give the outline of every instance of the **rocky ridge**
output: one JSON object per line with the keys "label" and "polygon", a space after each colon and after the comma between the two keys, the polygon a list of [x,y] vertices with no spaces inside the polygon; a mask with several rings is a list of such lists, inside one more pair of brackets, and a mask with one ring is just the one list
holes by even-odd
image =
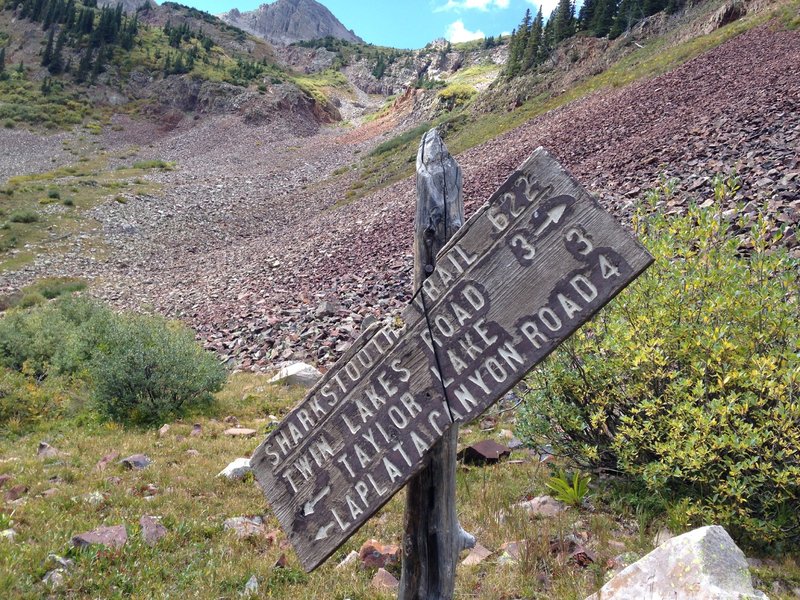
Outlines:
{"label": "rocky ridge", "polygon": [[244,12],[234,9],[218,16],[224,21],[276,44],[287,45],[296,42],[322,38],[329,36],[351,42],[364,42],[352,30],[348,30],[326,7],[314,0],[278,0],[270,4],[263,4],[253,11]]}

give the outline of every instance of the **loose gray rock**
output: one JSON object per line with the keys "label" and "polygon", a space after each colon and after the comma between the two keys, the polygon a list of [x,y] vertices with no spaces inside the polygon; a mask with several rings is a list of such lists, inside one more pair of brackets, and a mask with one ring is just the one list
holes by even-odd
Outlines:
{"label": "loose gray rock", "polygon": [[359,559],[359,554],[355,551],[351,551],[336,567],[337,571],[343,569],[350,565],[355,564]]}
{"label": "loose gray rock", "polygon": [[48,572],[42,580],[42,584],[43,583],[53,588],[61,587],[64,583],[65,578],[66,574],[66,570],[62,568],[58,568],[52,570]]}
{"label": "loose gray rock", "polygon": [[399,582],[394,576],[383,568],[379,568],[376,574],[371,581],[371,586],[376,589],[391,592],[397,591],[399,587]]}
{"label": "loose gray rock", "polygon": [[121,460],[119,463],[128,469],[143,469],[147,467],[151,463],[151,459],[147,456],[143,454],[135,454]]}
{"label": "loose gray rock", "polygon": [[310,388],[322,377],[322,373],[312,366],[302,362],[298,362],[284,367],[274,376],[269,381],[269,383],[282,385],[299,386]]}
{"label": "loose gray rock", "polygon": [[315,311],[315,316],[318,318],[322,318],[332,316],[336,313],[336,308],[334,304],[328,301],[324,301],[320,303]]}
{"label": "loose gray rock", "polygon": [[548,517],[554,517],[567,510],[567,506],[563,503],[549,496],[543,495],[532,499],[528,501],[522,502],[515,505],[517,507],[523,509],[531,516]]}
{"label": "loose gray rock", "polygon": [[120,548],[127,543],[127,532],[123,525],[99,527],[92,531],[79,534],[73,537],[71,541],[72,545],[79,548],[84,548],[93,545],[100,545],[112,548]]}
{"label": "loose gray rock", "polygon": [[42,441],[39,444],[37,451],[37,456],[44,458],[54,458],[62,455],[63,453],[54,447],[47,443]]}
{"label": "loose gray rock", "polygon": [[230,530],[234,532],[237,537],[241,539],[265,534],[265,529],[263,525],[263,520],[260,516],[250,517],[244,516],[230,518],[225,520],[223,526],[224,530]]}
{"label": "loose gray rock", "polygon": [[142,540],[149,546],[155,546],[169,531],[160,523],[160,517],[148,516],[142,516],[139,521],[141,528]]}
{"label": "loose gray rock", "polygon": [[259,589],[258,581],[256,576],[253,574],[247,582],[243,591],[241,595],[244,597],[257,596]]}
{"label": "loose gray rock", "polygon": [[465,559],[460,563],[465,566],[471,566],[478,565],[489,557],[492,553],[491,551],[480,544],[476,544]]}
{"label": "loose gray rock", "polygon": [[677,598],[690,598],[694,600],[767,600],[767,596],[753,588],[746,558],[724,529],[718,526],[710,526],[697,529],[667,541],[640,560],[621,571],[597,593],[586,600],[673,600]]}
{"label": "loose gray rock", "polygon": [[0,532],[0,539],[4,540],[8,540],[10,542],[14,542],[17,535],[17,532],[13,529],[6,529]]}
{"label": "loose gray rock", "polygon": [[253,437],[257,432],[257,430],[248,428],[235,428],[226,429],[223,433],[226,435],[233,437]]}
{"label": "loose gray rock", "polygon": [[252,472],[249,458],[237,458],[221,471],[218,475],[218,477],[225,477],[231,480],[238,480],[244,478],[246,474]]}

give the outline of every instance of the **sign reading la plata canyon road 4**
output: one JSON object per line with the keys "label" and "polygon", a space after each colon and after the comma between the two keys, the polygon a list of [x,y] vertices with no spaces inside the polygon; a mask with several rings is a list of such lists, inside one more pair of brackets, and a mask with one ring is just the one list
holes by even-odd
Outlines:
{"label": "sign reading la plata canyon road 4", "polygon": [[398,327],[372,328],[363,335],[256,450],[251,461],[258,480],[305,568],[309,571],[323,562],[423,466],[427,451],[451,424],[471,421],[500,398],[532,368],[647,267],[653,259],[595,200],[540,147],[458,232],[438,255],[436,268],[404,312]]}

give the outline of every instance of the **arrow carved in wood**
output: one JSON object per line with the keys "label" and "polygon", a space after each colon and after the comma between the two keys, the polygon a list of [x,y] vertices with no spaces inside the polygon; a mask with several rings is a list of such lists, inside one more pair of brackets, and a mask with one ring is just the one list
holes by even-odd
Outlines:
{"label": "arrow carved in wood", "polygon": [[538,236],[542,233],[552,224],[557,224],[565,213],[567,206],[566,204],[560,204],[547,211],[548,218],[539,226],[535,232],[535,235]]}
{"label": "arrow carved in wood", "polygon": [[331,489],[330,486],[327,486],[322,490],[311,500],[305,503],[303,510],[303,515],[308,516],[314,514],[314,510],[317,503],[321,501],[327,494],[329,494]]}
{"label": "arrow carved in wood", "polygon": [[328,532],[334,525],[333,521],[327,525],[320,528],[315,538],[317,541],[325,539],[328,537]]}

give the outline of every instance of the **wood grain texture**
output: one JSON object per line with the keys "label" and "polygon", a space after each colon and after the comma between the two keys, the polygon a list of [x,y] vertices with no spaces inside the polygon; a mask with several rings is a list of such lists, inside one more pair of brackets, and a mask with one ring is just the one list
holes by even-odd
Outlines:
{"label": "wood grain texture", "polygon": [[[453,424],[428,452],[427,464],[407,483],[403,541],[403,558],[398,600],[448,600],[453,597],[457,562],[462,549],[474,546],[475,540],[460,527],[456,512],[456,481],[458,426]],[[419,290],[434,268],[439,251],[464,223],[461,169],[434,128],[422,137],[417,156],[417,200],[415,224],[415,264],[413,290]],[[444,388],[430,400],[439,406],[444,399]]]}
{"label": "wood grain texture", "polygon": [[[436,267],[423,284],[423,291],[403,313],[401,327],[371,331],[367,340],[361,338],[257,449],[252,461],[258,480],[306,570],[318,566],[426,464],[428,451],[452,424],[474,420],[650,264],[653,258],[540,147],[493,195],[487,203],[454,235],[438,256]],[[425,308],[434,334],[430,336],[424,314]],[[444,403],[432,401],[445,389]]]}

